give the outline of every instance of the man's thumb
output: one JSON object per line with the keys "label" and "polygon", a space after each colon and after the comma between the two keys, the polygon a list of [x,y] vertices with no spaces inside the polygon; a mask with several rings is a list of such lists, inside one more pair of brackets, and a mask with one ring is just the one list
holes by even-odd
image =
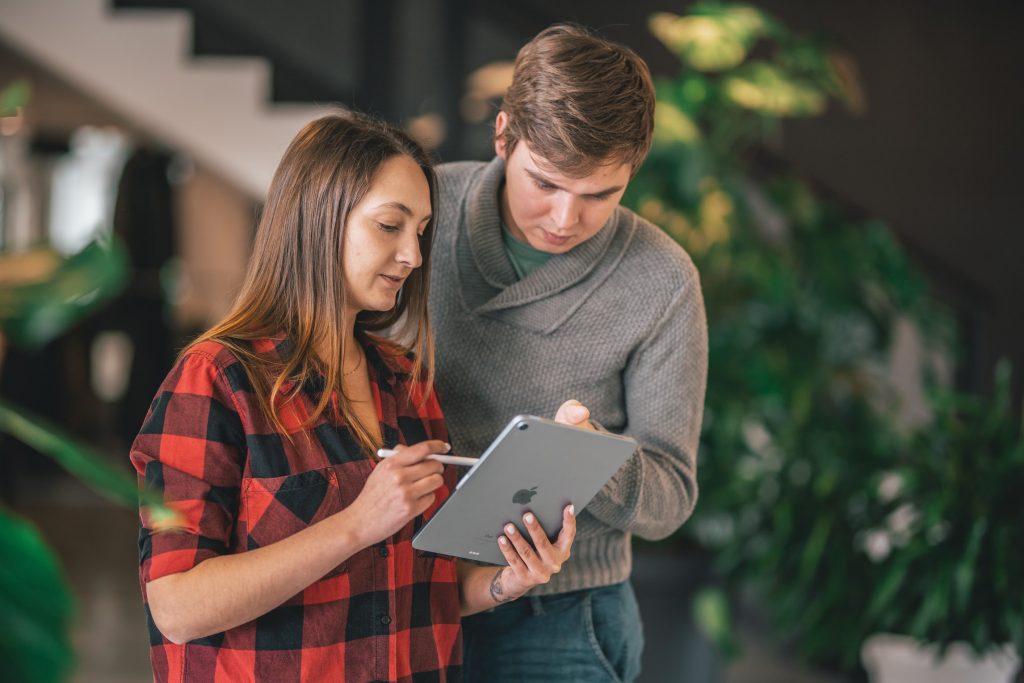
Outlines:
{"label": "man's thumb", "polygon": [[568,400],[561,405],[556,414],[555,421],[565,424],[577,425],[587,420],[590,414],[589,410],[577,400]]}

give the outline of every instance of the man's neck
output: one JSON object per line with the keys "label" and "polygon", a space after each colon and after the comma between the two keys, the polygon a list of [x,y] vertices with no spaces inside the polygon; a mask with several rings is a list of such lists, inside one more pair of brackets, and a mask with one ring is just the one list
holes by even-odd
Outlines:
{"label": "man's neck", "polygon": [[515,223],[512,218],[508,200],[508,187],[507,182],[503,181],[498,190],[498,203],[501,222],[516,240],[525,244],[528,244],[525,234]]}

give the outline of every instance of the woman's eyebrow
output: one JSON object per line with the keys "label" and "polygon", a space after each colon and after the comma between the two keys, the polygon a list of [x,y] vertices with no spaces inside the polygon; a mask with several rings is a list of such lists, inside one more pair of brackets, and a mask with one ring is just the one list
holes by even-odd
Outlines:
{"label": "woman's eyebrow", "polygon": [[413,215],[413,211],[409,207],[402,203],[397,201],[392,201],[383,203],[375,207],[376,209],[387,208],[391,208],[396,209],[411,217]]}

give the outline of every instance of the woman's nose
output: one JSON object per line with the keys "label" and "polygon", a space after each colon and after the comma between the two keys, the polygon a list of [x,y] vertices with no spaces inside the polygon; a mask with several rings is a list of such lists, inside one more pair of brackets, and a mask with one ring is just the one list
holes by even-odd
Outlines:
{"label": "woman's nose", "polygon": [[420,249],[420,236],[414,231],[410,231],[402,241],[398,252],[396,256],[396,260],[405,265],[412,268],[418,268],[422,263],[422,257]]}

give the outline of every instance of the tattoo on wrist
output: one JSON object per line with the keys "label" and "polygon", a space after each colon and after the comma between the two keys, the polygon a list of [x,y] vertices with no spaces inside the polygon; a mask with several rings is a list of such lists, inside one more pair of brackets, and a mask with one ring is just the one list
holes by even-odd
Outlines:
{"label": "tattoo on wrist", "polygon": [[489,586],[489,592],[492,599],[499,604],[507,601],[511,599],[511,597],[505,594],[504,590],[501,584],[501,579],[504,569],[499,569],[494,576]]}

